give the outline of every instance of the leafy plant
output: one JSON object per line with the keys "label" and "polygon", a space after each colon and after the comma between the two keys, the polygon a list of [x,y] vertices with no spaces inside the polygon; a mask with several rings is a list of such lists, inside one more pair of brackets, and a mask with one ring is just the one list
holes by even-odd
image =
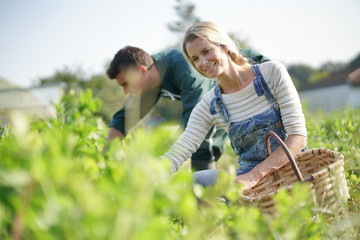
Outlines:
{"label": "leafy plant", "polygon": [[[320,214],[315,215],[307,185],[296,185],[291,194],[282,191],[276,195],[278,214],[274,216],[262,215],[258,209],[244,205],[239,196],[242,190],[240,185],[233,184],[234,165],[226,168],[215,187],[203,188],[192,183],[192,175],[188,169],[183,169],[174,175],[170,175],[168,162],[159,158],[171,145],[178,135],[174,127],[165,124],[154,129],[138,129],[130,133],[123,141],[115,140],[110,144],[106,153],[101,152],[108,129],[102,120],[94,115],[101,109],[101,102],[93,97],[91,91],[81,92],[70,91],[56,106],[58,117],[45,120],[34,120],[18,113],[13,113],[10,124],[0,139],[0,239],[337,239],[344,235],[348,239],[358,239],[360,231],[358,200],[359,185],[358,160],[359,129],[358,122],[359,110],[348,109],[341,113],[333,113],[331,119],[324,119],[324,113],[308,114],[309,147],[326,147],[342,152],[346,160],[346,175],[353,203],[339,215],[329,218]],[[228,153],[223,157],[230,161],[233,157]]]}

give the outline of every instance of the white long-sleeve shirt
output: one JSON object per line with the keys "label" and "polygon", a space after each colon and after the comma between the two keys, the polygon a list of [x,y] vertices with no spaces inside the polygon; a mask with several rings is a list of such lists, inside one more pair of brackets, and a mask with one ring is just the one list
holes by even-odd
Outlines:
{"label": "white long-sleeve shirt", "polygon": [[[307,136],[305,121],[299,96],[295,87],[284,65],[279,62],[273,61],[269,61],[259,65],[260,72],[269,86],[271,92],[279,105],[283,124],[285,130],[288,135],[297,134]],[[228,133],[227,125],[223,120],[219,110],[216,105],[217,114],[212,115],[209,110],[210,101],[215,97],[214,88],[205,95],[192,111],[187,127],[183,133],[173,145],[168,152],[163,155],[171,160],[171,172],[176,171],[198,148],[212,126],[215,125],[223,129]],[[253,82],[245,88],[237,92],[229,94],[222,94],[223,101],[227,107],[230,117],[230,122],[237,122],[252,117],[265,111],[273,105],[268,101],[264,95],[259,97],[256,93]]]}

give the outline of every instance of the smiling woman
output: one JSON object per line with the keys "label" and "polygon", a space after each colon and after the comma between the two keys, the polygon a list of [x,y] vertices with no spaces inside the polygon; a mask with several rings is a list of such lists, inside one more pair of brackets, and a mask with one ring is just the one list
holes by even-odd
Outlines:
{"label": "smiling woman", "polygon": [[[299,97],[291,79],[285,67],[279,62],[271,61],[252,66],[245,57],[240,54],[236,45],[226,33],[214,23],[208,22],[201,22],[190,27],[186,32],[183,43],[183,52],[186,59],[198,72],[209,78],[217,78],[218,84],[208,92],[196,106],[192,112],[187,126],[184,132],[171,148],[164,156],[170,159],[172,171],[176,171],[183,162],[197,149],[211,127],[216,126],[226,131],[229,135],[234,151],[239,155],[236,182],[245,184],[244,189],[249,189],[262,179],[263,177],[281,167],[287,162],[287,157],[275,140],[271,142],[272,152],[271,156],[266,152],[265,136],[270,131],[277,133],[286,144],[293,155],[306,148],[306,135],[305,119],[303,114]],[[215,184],[219,170],[205,170],[194,173],[195,182],[205,186]]]}
{"label": "smiling woman", "polygon": [[[209,22],[203,22],[202,24],[213,30],[213,32],[206,30],[195,25],[188,29],[182,46],[185,59],[194,67],[197,68],[194,61],[199,62],[199,58],[196,54],[204,55],[208,55],[212,51],[218,49],[219,46],[224,49],[228,57],[229,57],[236,63],[240,65],[248,62],[246,58],[241,54],[239,52],[238,47],[225,31],[213,24]],[[191,53],[187,52],[190,48]],[[195,45],[193,46],[187,46],[189,45]]]}

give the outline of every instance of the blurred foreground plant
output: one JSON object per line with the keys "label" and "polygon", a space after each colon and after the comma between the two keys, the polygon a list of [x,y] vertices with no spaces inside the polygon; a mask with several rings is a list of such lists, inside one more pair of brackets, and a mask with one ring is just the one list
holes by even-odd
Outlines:
{"label": "blurred foreground plant", "polygon": [[[164,125],[154,129],[139,129],[129,134],[123,141],[114,140],[104,155],[102,151],[107,128],[102,121],[93,114],[101,108],[101,103],[92,97],[91,92],[69,92],[56,106],[58,113],[56,118],[45,120],[33,121],[18,113],[14,113],[8,133],[0,141],[0,239],[203,239],[310,239],[337,238],[346,232],[347,239],[357,239],[359,232],[359,221],[353,221],[352,215],[337,216],[335,220],[329,223],[325,222],[321,215],[315,220],[311,199],[305,186],[296,186],[291,195],[283,191],[277,195],[278,216],[262,216],[258,209],[245,206],[239,199],[242,187],[233,183],[234,168],[230,167],[228,172],[220,175],[219,181],[214,187],[204,188],[192,184],[192,177],[190,171],[180,171],[173,175],[169,175],[169,163],[158,158],[168,149],[178,135],[172,126]],[[226,198],[228,202],[219,201],[220,197]],[[359,216],[358,211],[354,215],[354,219]]]}

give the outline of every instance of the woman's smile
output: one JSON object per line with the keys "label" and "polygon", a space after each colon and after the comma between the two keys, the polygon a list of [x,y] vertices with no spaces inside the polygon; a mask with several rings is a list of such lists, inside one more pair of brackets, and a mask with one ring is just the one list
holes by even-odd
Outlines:
{"label": "woman's smile", "polygon": [[209,67],[205,69],[205,72],[211,72],[214,68],[216,64],[216,62],[214,63]]}

